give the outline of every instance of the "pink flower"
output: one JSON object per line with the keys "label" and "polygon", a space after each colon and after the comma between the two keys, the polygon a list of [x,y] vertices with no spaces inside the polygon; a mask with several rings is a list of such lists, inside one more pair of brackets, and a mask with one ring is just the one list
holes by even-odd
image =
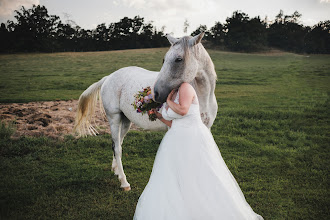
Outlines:
{"label": "pink flower", "polygon": [[147,103],[149,103],[149,97],[147,96],[144,97],[144,102]]}

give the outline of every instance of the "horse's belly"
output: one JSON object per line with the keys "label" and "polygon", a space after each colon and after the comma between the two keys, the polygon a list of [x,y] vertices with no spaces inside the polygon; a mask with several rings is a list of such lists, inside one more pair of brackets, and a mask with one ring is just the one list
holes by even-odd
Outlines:
{"label": "horse's belly", "polygon": [[138,126],[146,130],[154,130],[163,131],[167,130],[167,126],[165,124],[158,120],[154,121],[150,121],[147,114],[142,115],[141,113],[132,114],[132,112],[129,112],[125,113],[124,111],[124,113],[130,120],[132,122]]}
{"label": "horse's belly", "polygon": [[165,124],[158,120],[154,121],[150,121],[148,116],[147,113],[146,113],[142,115],[142,113],[138,113],[134,108],[133,105],[131,105],[134,101],[134,97],[133,95],[133,99],[130,100],[130,102],[126,102],[121,104],[121,109],[122,111],[129,120],[138,126],[144,129],[149,130],[167,130],[167,126]]}
{"label": "horse's belly", "polygon": [[149,121],[147,113],[143,115],[135,110],[132,104],[135,100],[134,95],[138,93],[142,88],[151,87],[153,86],[159,72],[154,72],[146,70],[139,68],[130,68],[129,71],[121,73],[122,80],[124,81],[120,90],[120,109],[131,122],[144,129],[149,130],[167,130],[167,126],[163,123],[158,120],[154,121]]}

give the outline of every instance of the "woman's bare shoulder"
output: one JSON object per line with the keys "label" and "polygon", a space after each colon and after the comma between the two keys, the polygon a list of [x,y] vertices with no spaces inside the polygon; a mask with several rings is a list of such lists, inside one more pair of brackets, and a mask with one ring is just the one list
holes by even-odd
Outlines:
{"label": "woman's bare shoulder", "polygon": [[194,88],[188,83],[185,82],[181,84],[180,87],[179,91],[180,95],[180,97],[184,97],[190,99],[194,96]]}
{"label": "woman's bare shoulder", "polygon": [[180,89],[189,90],[187,91],[192,90],[193,90],[193,88],[189,83],[185,82],[184,82],[180,85]]}

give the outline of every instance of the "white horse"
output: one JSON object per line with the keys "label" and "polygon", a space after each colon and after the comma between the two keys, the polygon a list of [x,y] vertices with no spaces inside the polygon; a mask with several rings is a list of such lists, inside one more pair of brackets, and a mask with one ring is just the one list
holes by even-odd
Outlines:
{"label": "white horse", "polygon": [[200,42],[204,34],[204,32],[194,37],[187,36],[177,39],[167,35],[169,41],[171,46],[164,59],[163,65],[160,72],[149,71],[138,67],[127,67],[120,69],[105,77],[93,84],[80,95],[75,125],[75,130],[81,135],[96,135],[97,132],[91,124],[98,98],[99,96],[107,117],[110,124],[113,153],[112,169],[119,179],[124,190],[130,190],[130,185],[127,181],[124,172],[121,159],[122,155],[122,145],[124,137],[127,133],[130,127],[132,122],[144,129],[151,130],[166,130],[167,126],[158,120],[156,121],[149,121],[147,115],[142,115],[136,112],[131,104],[135,100],[134,95],[140,90],[148,86],[152,87],[154,96],[154,100],[161,103],[165,102],[168,95],[171,90],[179,87],[182,82],[189,82],[195,88],[199,101],[202,120],[207,127],[211,127],[216,117],[218,106],[214,92],[216,81],[216,74],[213,63],[209,55]]}

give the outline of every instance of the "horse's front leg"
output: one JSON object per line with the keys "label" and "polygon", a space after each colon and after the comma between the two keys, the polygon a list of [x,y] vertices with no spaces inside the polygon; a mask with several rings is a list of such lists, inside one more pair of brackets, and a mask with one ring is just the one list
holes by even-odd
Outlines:
{"label": "horse's front leg", "polygon": [[112,166],[116,175],[118,175],[118,179],[120,180],[121,184],[121,188],[122,188],[126,191],[130,190],[130,185],[127,181],[126,176],[124,172],[121,157],[122,157],[121,136],[120,132],[121,130],[122,122],[121,115],[122,114],[118,113],[116,114],[112,114],[108,117],[110,125],[113,144],[114,160]]}

